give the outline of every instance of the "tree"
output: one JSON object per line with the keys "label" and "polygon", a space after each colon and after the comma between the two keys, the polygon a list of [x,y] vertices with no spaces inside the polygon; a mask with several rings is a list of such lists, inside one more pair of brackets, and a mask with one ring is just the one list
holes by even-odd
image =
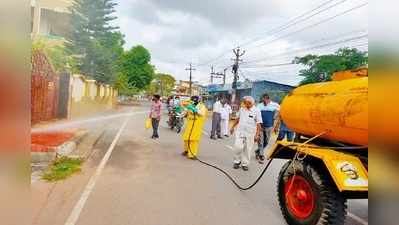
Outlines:
{"label": "tree", "polygon": [[126,75],[122,73],[118,73],[116,80],[114,84],[114,89],[115,87],[118,91],[119,95],[127,96],[131,96],[138,93],[139,91],[139,90],[135,88],[130,86],[129,84],[127,75]]}
{"label": "tree", "polygon": [[[123,35],[119,32],[113,32],[106,35],[103,40],[96,42],[96,46],[93,46],[93,54],[95,54],[96,63],[93,63],[93,68],[87,68],[87,70],[95,69],[92,76],[95,79],[100,82],[111,84],[113,84],[117,77],[117,73],[119,72],[118,63],[123,54],[124,50],[122,46],[125,43],[123,39]],[[85,65],[90,65],[88,61]]]}
{"label": "tree", "polygon": [[151,83],[147,91],[149,95],[158,94],[165,96],[166,96],[170,95],[173,90],[174,90],[176,81],[174,77],[173,76],[168,74],[167,74],[160,73],[156,74],[154,79]]}
{"label": "tree", "polygon": [[367,52],[362,52],[355,48],[342,48],[337,51],[333,54],[325,55],[317,56],[319,55],[307,55],[303,57],[296,57],[293,63],[305,65],[309,68],[301,70],[299,75],[306,77],[299,83],[302,85],[312,83],[320,82],[320,75],[326,75],[325,80],[330,80],[334,72],[346,70],[355,69],[359,67],[368,63],[368,56]]}
{"label": "tree", "polygon": [[127,81],[130,88],[133,88],[139,90],[143,90],[147,89],[154,77],[154,66],[150,64],[151,56],[148,50],[142,46],[140,45],[134,47],[130,50],[124,53],[119,62],[119,67],[120,71],[123,75],[127,77]]}
{"label": "tree", "polygon": [[32,52],[39,51],[41,51],[45,53],[53,67],[58,72],[65,70],[67,63],[67,55],[65,50],[65,46],[62,44],[50,44],[48,40],[46,38],[40,37],[42,38],[37,39],[32,42]]}
{"label": "tree", "polygon": [[110,25],[110,22],[117,18],[111,15],[115,12],[114,8],[116,4],[111,0],[75,0],[71,8],[71,24],[72,28],[66,44],[70,57],[70,61],[73,69],[78,71],[101,82],[107,83],[111,83],[115,80],[117,73],[115,65],[123,51],[122,47],[124,43],[122,34],[114,30],[119,28]]}

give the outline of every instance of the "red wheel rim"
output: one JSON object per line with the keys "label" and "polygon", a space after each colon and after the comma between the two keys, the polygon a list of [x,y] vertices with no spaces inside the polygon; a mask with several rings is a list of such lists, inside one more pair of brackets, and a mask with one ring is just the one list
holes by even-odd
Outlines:
{"label": "red wheel rim", "polygon": [[311,215],[313,211],[315,206],[314,199],[314,194],[312,188],[310,184],[306,179],[301,176],[296,175],[290,178],[285,184],[285,188],[286,204],[291,214],[297,218],[302,220],[307,218]]}

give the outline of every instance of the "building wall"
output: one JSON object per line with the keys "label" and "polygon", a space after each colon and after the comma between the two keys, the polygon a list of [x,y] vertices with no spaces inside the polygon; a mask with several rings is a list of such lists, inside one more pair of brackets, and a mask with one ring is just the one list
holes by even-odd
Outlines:
{"label": "building wall", "polygon": [[101,98],[105,96],[105,86],[103,85],[99,85],[99,97]]}
{"label": "building wall", "polygon": [[34,39],[37,35],[42,34],[46,35],[51,34],[55,35],[64,36],[66,31],[69,30],[70,23],[69,22],[69,7],[73,4],[74,0],[31,0],[31,9],[32,13],[31,20],[32,36]]}
{"label": "building wall", "polygon": [[48,9],[41,8],[41,13],[39,32],[40,35],[56,37],[66,37],[70,31],[70,15],[67,13],[59,12]]}
{"label": "building wall", "polygon": [[88,91],[88,98],[89,96],[90,100],[94,100],[97,95],[97,88],[99,84],[98,83],[97,85],[95,80],[87,80],[86,83],[87,81]]}
{"label": "building wall", "polygon": [[62,12],[69,12],[68,8],[73,4],[74,0],[32,0],[30,4],[34,7],[38,7],[42,8],[51,9],[55,11]]}
{"label": "building wall", "polygon": [[[287,85],[266,81],[254,81],[251,85],[247,85],[243,88],[237,90],[237,99],[241,99],[245,96],[253,96],[258,103],[260,101],[263,94],[268,93],[272,100],[280,103],[284,96],[291,91],[294,87]],[[221,97],[226,98],[230,100],[231,98],[231,86],[227,86],[228,90],[224,90],[227,88],[220,86],[216,87],[212,86],[210,91],[209,89],[209,94],[214,97],[207,99],[207,105],[211,106],[215,101],[216,97]],[[244,88],[249,87],[251,88]]]}
{"label": "building wall", "polygon": [[111,109],[115,106],[116,102],[117,91],[108,85],[104,85],[97,82],[93,80],[87,80],[81,75],[73,75],[72,84],[72,92],[70,108],[70,113],[69,118],[73,119],[76,118],[85,117],[96,114],[100,112],[106,111]]}
{"label": "building wall", "polygon": [[269,95],[273,101],[280,102],[286,94],[290,92],[294,87],[287,85],[280,84],[272,82],[264,81],[255,81],[257,82],[253,82],[253,87],[252,87],[250,95],[255,98],[256,102],[260,100],[263,94],[268,93]]}
{"label": "building wall", "polygon": [[79,75],[73,75],[72,84],[72,100],[78,102],[82,100],[82,99],[85,95],[85,91],[86,85],[83,76]]}
{"label": "building wall", "polygon": [[[179,81],[179,84],[175,86],[176,94],[181,95],[189,95],[189,82],[187,81]],[[203,92],[202,87],[201,87],[197,84],[193,82],[192,85],[192,95],[202,95]]]}
{"label": "building wall", "polygon": [[56,119],[67,118],[72,119],[82,117],[89,117],[113,108],[116,104],[117,91],[108,85],[104,85],[92,80],[88,80],[82,75],[71,75],[67,72],[61,74],[57,74],[43,52],[37,51],[32,53],[31,89],[31,122],[34,123]]}

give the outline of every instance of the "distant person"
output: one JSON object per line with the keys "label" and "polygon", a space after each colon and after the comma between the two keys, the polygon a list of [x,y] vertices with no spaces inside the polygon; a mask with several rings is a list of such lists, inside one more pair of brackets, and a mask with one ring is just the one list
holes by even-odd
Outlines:
{"label": "distant person", "polygon": [[221,132],[221,117],[222,105],[220,100],[218,99],[217,99],[213,106],[212,125],[211,136],[210,138],[214,140],[215,140],[218,138],[222,139]]}
{"label": "distant person", "polygon": [[181,101],[180,103],[180,97],[179,96],[175,96],[174,100],[173,101],[173,106],[174,108],[180,106]]}
{"label": "distant person", "polygon": [[181,104],[178,96],[176,96],[174,103],[173,111],[172,116],[172,122],[170,128],[172,129],[176,128],[178,134],[181,130],[184,124],[184,115],[185,117],[184,108]]}
{"label": "distant person", "polygon": [[186,107],[187,111],[187,124],[183,135],[184,147],[184,151],[182,155],[186,156],[190,159],[195,160],[198,153],[198,149],[200,140],[202,136],[203,128],[205,121],[207,117],[207,110],[205,106],[201,101],[199,96],[191,96],[191,104]]}
{"label": "distant person", "polygon": [[150,111],[149,118],[151,118],[152,122],[153,134],[151,138],[154,139],[160,138],[159,137],[159,131],[158,133],[160,118],[161,120],[161,114],[162,104],[160,95],[154,95],[152,101],[152,103]]}
{"label": "distant person", "polygon": [[241,166],[244,171],[248,171],[248,167],[250,163],[251,155],[253,149],[254,143],[259,141],[262,121],[262,117],[260,112],[258,108],[254,106],[256,101],[250,96],[243,97],[243,103],[244,107],[241,108],[239,112],[239,118],[234,124],[231,129],[231,134],[234,134],[236,126],[238,126],[235,136],[234,155],[234,162],[233,168],[237,170]]}
{"label": "distant person", "polygon": [[277,122],[276,128],[277,127],[279,127],[279,130],[277,140],[278,141],[284,140],[286,137],[287,141],[292,142],[294,137],[294,132],[287,127],[281,117],[280,115],[280,119]]}
{"label": "distant person", "polygon": [[174,101],[175,101],[174,98],[175,98],[174,96],[170,96],[167,101],[168,118],[168,122],[167,122],[170,127],[171,127],[174,121],[173,120],[174,118],[173,117]]}
{"label": "distant person", "polygon": [[229,137],[229,126],[230,116],[232,112],[232,108],[231,107],[227,102],[228,101],[224,100],[222,102],[221,119],[221,123],[222,133],[225,137]]}
{"label": "distant person", "polygon": [[174,99],[173,99],[174,97],[173,96],[169,96],[166,103],[167,105],[168,113],[170,114],[173,108]]}
{"label": "distant person", "polygon": [[262,128],[261,133],[260,141],[258,143],[258,148],[255,152],[256,156],[256,158],[260,164],[264,163],[265,158],[264,151],[268,144],[273,130],[275,129],[275,121],[277,117],[278,119],[278,114],[280,110],[280,106],[278,103],[271,101],[270,97],[267,93],[262,96],[262,101],[259,105],[258,103],[258,108],[260,111],[262,116],[262,120],[263,122],[261,128]]}

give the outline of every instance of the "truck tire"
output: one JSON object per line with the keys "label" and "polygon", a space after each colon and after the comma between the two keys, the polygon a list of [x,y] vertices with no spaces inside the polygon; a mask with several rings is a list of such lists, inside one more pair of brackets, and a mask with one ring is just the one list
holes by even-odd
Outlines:
{"label": "truck tire", "polygon": [[346,200],[337,189],[330,179],[328,175],[316,166],[308,162],[295,162],[295,177],[293,167],[291,166],[291,162],[287,162],[280,171],[277,188],[278,192],[278,200],[283,216],[289,225],[344,225],[347,212]]}

